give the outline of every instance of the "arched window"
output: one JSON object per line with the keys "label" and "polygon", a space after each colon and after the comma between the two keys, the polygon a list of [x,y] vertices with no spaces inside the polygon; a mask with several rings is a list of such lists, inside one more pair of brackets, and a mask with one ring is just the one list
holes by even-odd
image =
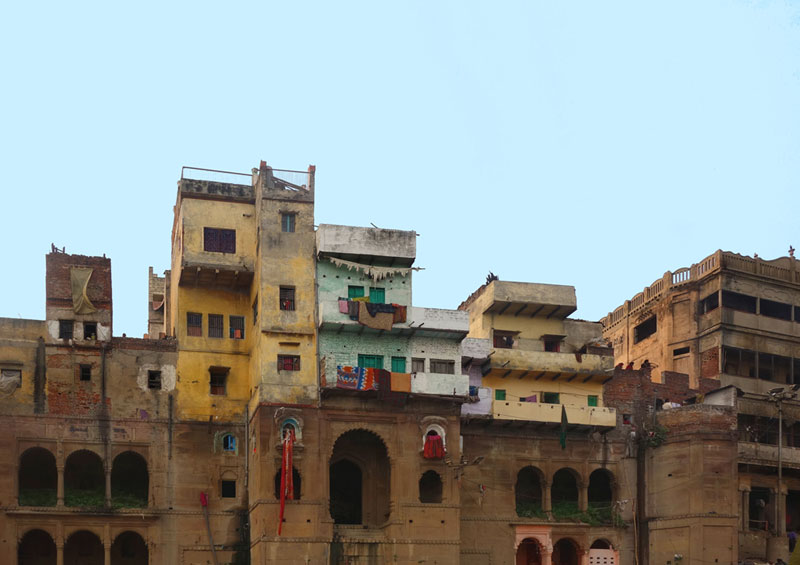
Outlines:
{"label": "arched window", "polygon": [[440,459],[444,458],[445,454],[444,438],[437,429],[429,429],[425,436],[423,452],[423,457],[427,459]]}
{"label": "arched window", "polygon": [[17,552],[18,558],[17,563],[20,565],[56,565],[57,561],[57,553],[56,546],[51,535],[43,530],[35,529],[27,532],[19,543]]}
{"label": "arched window", "polygon": [[609,524],[613,522],[613,476],[607,469],[596,469],[589,477],[588,498],[589,510],[593,515],[595,519],[605,524]]}
{"label": "arched window", "polygon": [[577,474],[572,469],[562,468],[555,473],[553,477],[551,490],[552,510],[554,516],[558,519],[572,519],[579,515]]}
{"label": "arched window", "polygon": [[148,551],[147,546],[144,540],[138,533],[131,531],[125,531],[117,536],[112,545],[111,550],[111,563],[114,564],[118,563],[128,565],[148,565]]}
{"label": "arched window", "polygon": [[563,538],[553,545],[552,562],[562,565],[579,565],[579,556],[578,558],[579,549],[577,543],[573,540],[569,538]]}
{"label": "arched window", "polygon": [[104,548],[102,542],[96,534],[86,530],[81,530],[70,535],[66,541],[64,548],[64,564],[99,565],[104,565]]}
{"label": "arched window", "polygon": [[111,476],[112,504],[115,508],[129,508],[144,507],[148,506],[149,478],[146,460],[139,454],[132,451],[127,451],[120,454],[114,459]]}
{"label": "arched window", "polygon": [[442,499],[443,487],[442,480],[438,473],[432,470],[427,470],[421,477],[419,481],[419,498],[421,503],[441,503]]}
{"label": "arched window", "polygon": [[521,517],[536,518],[545,518],[546,514],[543,512],[542,501],[542,488],[541,471],[531,466],[527,466],[520,470],[517,476],[517,480],[515,486],[515,502],[517,515]]}
{"label": "arched window", "polygon": [[[293,496],[293,500],[300,500],[301,494],[301,476],[295,467],[292,468]],[[280,499],[281,479],[281,471],[279,470],[275,475],[274,481],[275,485],[275,497],[278,501]]]}
{"label": "arched window", "polygon": [[57,472],[55,458],[49,450],[39,447],[34,447],[25,451],[20,457],[19,476],[19,506],[56,506],[57,478]]}
{"label": "arched window", "polygon": [[99,455],[89,450],[80,450],[72,453],[66,458],[64,473],[65,505],[76,507],[100,507],[105,505],[105,474],[102,460]]}
{"label": "arched window", "polygon": [[222,443],[223,451],[228,452],[237,452],[237,446],[236,437],[232,434],[225,434],[222,439]]}

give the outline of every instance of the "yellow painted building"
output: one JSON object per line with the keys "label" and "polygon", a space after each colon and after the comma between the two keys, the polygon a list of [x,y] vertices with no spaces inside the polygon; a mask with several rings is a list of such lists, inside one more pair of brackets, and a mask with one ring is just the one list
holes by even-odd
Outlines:
{"label": "yellow painted building", "polygon": [[313,230],[314,172],[276,171],[263,164],[252,176],[239,175],[222,182],[189,178],[203,172],[189,169],[179,182],[172,237],[172,263],[167,275],[166,333],[179,339],[177,382],[180,417],[192,420],[243,421],[248,403],[311,404],[316,398],[314,255],[315,234]]}
{"label": "yellow painted building", "polygon": [[512,282],[493,280],[479,289],[459,307],[470,312],[470,338],[489,340],[490,352],[481,367],[481,385],[492,406],[485,409],[495,419],[559,423],[561,419],[561,405],[565,406],[569,424],[574,425],[613,427],[617,421],[614,409],[604,407],[602,385],[608,379],[613,365],[611,353],[602,342],[600,324],[567,318],[576,308],[575,288],[570,286]]}

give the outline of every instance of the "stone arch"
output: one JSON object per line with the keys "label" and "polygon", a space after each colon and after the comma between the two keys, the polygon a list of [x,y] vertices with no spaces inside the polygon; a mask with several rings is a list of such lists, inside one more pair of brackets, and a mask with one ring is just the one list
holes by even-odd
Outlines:
{"label": "stone arch", "polygon": [[93,532],[85,529],[81,529],[71,534],[66,540],[64,547],[64,565],[104,565],[104,548],[100,537]]}
{"label": "stone arch", "polygon": [[437,423],[429,423],[424,428],[421,440],[423,450],[425,444],[426,438],[430,435],[435,434],[441,437],[443,445],[446,449],[447,436],[445,428],[441,425]]}
{"label": "stone arch", "polygon": [[517,544],[515,565],[541,565],[543,549],[542,544],[535,538],[531,537],[527,537]]}
{"label": "stone arch", "polygon": [[143,537],[137,532],[130,530],[126,530],[116,536],[111,547],[111,561],[112,565],[148,565],[149,558],[147,545]]}
{"label": "stone arch", "polygon": [[614,549],[613,544],[608,540],[603,538],[599,538],[594,540],[590,546],[590,549],[605,549],[612,550]]}
{"label": "stone arch", "polygon": [[[302,492],[302,478],[296,467],[292,467],[293,500],[300,500]],[[276,473],[274,479],[274,485],[275,487],[274,492],[276,500],[280,500],[281,480],[281,470],[279,469]]]}
{"label": "stone arch", "polygon": [[330,451],[330,458],[333,459],[337,444],[346,436],[351,433],[360,432],[374,436],[382,445],[389,459],[392,460],[392,456],[389,444],[384,439],[380,432],[367,425],[360,425],[357,427],[347,428],[335,434],[337,439],[332,443]]}
{"label": "stone arch", "polygon": [[602,538],[597,538],[589,547],[588,551],[589,563],[602,563],[610,565],[619,565],[619,553],[610,540]]}
{"label": "stone arch", "polygon": [[528,465],[524,467],[518,472],[514,490],[515,494],[515,503],[517,515],[521,517],[543,517],[544,487],[545,483],[544,474],[541,470],[536,467]]}
{"label": "stone arch", "polygon": [[31,447],[23,452],[19,459],[18,482],[18,502],[20,506],[52,506],[56,505],[58,474],[55,456],[50,450],[42,447]]}
{"label": "stone arch", "polygon": [[552,563],[562,565],[579,565],[582,552],[580,546],[574,539],[567,537],[562,537],[553,544]]}
{"label": "stone arch", "polygon": [[113,507],[144,507],[148,506],[149,488],[149,476],[146,459],[136,451],[124,451],[116,456],[113,462],[111,477],[111,493]]}
{"label": "stone arch", "polygon": [[441,476],[435,470],[426,470],[421,476],[419,482],[419,500],[423,503],[441,503],[443,495],[443,482]]}
{"label": "stone arch", "polygon": [[[391,463],[387,446],[378,433],[358,427],[342,433],[334,443],[329,463],[329,487],[331,515],[337,523],[360,523],[369,527],[377,527],[382,525],[388,520],[390,513]],[[360,493],[360,504],[355,501]],[[353,522],[354,518],[360,521]],[[355,506],[360,506],[360,511]]]}
{"label": "stone arch", "polygon": [[589,509],[605,524],[613,523],[613,506],[615,498],[615,483],[613,474],[608,469],[602,468],[597,468],[590,474],[587,492],[588,504]]}
{"label": "stone arch", "polygon": [[51,534],[43,529],[37,528],[29,529],[20,539],[17,548],[17,561],[18,565],[56,565],[57,561],[56,545]]}
{"label": "stone arch", "polygon": [[96,507],[105,505],[105,473],[102,459],[94,450],[81,449],[72,452],[66,459],[64,470],[65,506]]}
{"label": "stone arch", "polygon": [[579,473],[573,469],[568,467],[563,467],[555,472],[552,477],[551,486],[551,506],[553,514],[556,519],[572,517],[579,512],[580,490],[581,483]]}

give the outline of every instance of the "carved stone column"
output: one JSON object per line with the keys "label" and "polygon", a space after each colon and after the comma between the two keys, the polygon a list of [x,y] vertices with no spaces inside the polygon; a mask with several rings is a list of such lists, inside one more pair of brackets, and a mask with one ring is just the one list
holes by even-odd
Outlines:
{"label": "carved stone column", "polygon": [[743,488],[741,492],[742,492],[741,503],[741,515],[742,519],[741,528],[743,532],[747,532],[749,529],[750,521],[749,508],[750,488]]}
{"label": "carved stone column", "polygon": [[578,507],[581,512],[586,512],[588,509],[588,480],[587,482],[577,483],[578,491]]}
{"label": "carved stone column", "polygon": [[111,507],[111,469],[110,465],[106,462],[105,469],[105,507]]}
{"label": "carved stone column", "polygon": [[62,507],[64,506],[64,465],[57,466],[57,506]]}

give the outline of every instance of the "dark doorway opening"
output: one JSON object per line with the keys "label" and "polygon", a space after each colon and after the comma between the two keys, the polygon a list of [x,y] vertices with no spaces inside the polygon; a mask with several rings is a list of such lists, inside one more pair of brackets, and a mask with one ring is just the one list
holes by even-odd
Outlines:
{"label": "dark doorway opening", "polygon": [[331,465],[330,470],[330,512],[335,524],[362,524],[362,476],[361,469],[354,463],[345,458]]}
{"label": "dark doorway opening", "polygon": [[82,450],[71,453],[66,461],[64,472],[65,500],[65,506],[92,507],[99,507],[105,505],[105,475],[101,458],[94,452],[86,450]]}
{"label": "dark doorway opening", "polygon": [[539,543],[533,539],[527,538],[521,542],[517,550],[515,565],[541,565],[541,551]]}
{"label": "dark doorway opening", "polygon": [[441,478],[438,473],[432,470],[427,470],[421,477],[419,481],[419,498],[421,503],[441,503],[442,501],[443,486]]}
{"label": "dark doorway opening", "polygon": [[542,518],[546,517],[543,511],[542,502],[542,487],[541,472],[537,469],[528,465],[519,471],[515,487],[515,494],[516,512],[519,517],[537,517]]}

